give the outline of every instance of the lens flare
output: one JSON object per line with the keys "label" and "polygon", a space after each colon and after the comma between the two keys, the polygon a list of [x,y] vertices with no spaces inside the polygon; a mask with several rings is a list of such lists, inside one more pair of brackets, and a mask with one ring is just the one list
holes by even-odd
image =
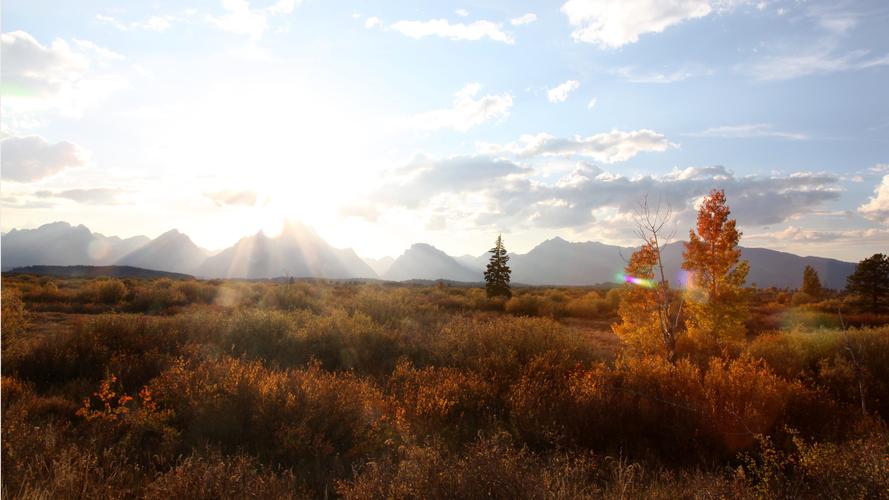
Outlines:
{"label": "lens flare", "polygon": [[655,288],[655,283],[653,280],[635,277],[621,273],[616,274],[616,282],[629,283],[638,286],[646,288]]}

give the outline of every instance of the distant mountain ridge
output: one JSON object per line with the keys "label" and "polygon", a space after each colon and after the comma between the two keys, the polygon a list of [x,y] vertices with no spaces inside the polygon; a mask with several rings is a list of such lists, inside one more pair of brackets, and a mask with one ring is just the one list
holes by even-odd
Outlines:
{"label": "distant mountain ridge", "polygon": [[243,238],[231,247],[205,260],[197,270],[199,276],[231,278],[271,278],[285,276],[327,278],[378,278],[377,274],[350,249],[337,249],[332,247],[306,226],[296,223],[287,223],[280,236],[270,237],[261,232],[249,237]]}
{"label": "distant mountain ridge", "polygon": [[[118,264],[160,271],[184,273],[206,278],[237,278],[258,279],[284,277],[343,279],[383,279],[392,281],[441,280],[465,283],[481,282],[489,254],[452,256],[426,243],[415,243],[397,258],[361,259],[353,250],[333,248],[307,226],[290,221],[279,236],[269,236],[262,232],[243,238],[230,247],[214,255],[194,244],[188,236],[176,230],[171,230],[152,240],[143,236],[124,239],[93,233],[83,225],[75,226],[62,221],[27,230],[13,230],[2,236],[0,262],[4,271],[30,265],[59,266],[83,265],[94,266]],[[509,254],[513,282],[530,285],[585,286],[613,282],[635,248],[592,242],[571,242],[558,237],[544,241],[525,254]],[[854,271],[856,264],[827,258],[805,257],[768,249],[742,247],[742,258],[751,262],[747,284],[795,288],[800,286],[804,267],[809,264],[818,272],[823,285],[828,288],[839,289],[845,287],[845,278]],[[664,246],[663,255],[666,273],[673,284],[682,284],[684,277],[681,268],[683,248],[681,241]]]}
{"label": "distant mountain ridge", "polygon": [[115,265],[109,266],[91,266],[83,265],[61,266],[35,265],[15,268],[8,272],[15,274],[28,274],[42,276],[51,276],[73,278],[111,277],[120,278],[139,278],[146,279],[157,278],[188,279],[194,277],[186,274],[146,269],[136,267]]}
{"label": "distant mountain ridge", "polygon": [[454,258],[430,245],[422,243],[418,243],[413,245],[403,254],[394,260],[382,277],[387,280],[396,281],[419,280],[432,280],[441,279],[462,282],[471,282],[480,281],[483,276],[460,263]]}
{"label": "distant mountain ridge", "polygon": [[120,259],[116,264],[151,269],[161,269],[174,272],[193,274],[209,255],[209,251],[201,248],[194,244],[188,236],[174,229],[163,234]]}

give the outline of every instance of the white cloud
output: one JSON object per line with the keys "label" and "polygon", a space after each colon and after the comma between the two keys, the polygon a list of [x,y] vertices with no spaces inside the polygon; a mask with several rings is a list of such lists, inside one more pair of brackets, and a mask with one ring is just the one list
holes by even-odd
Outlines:
{"label": "white cloud", "polygon": [[99,14],[95,18],[99,21],[110,25],[121,31],[142,30],[158,32],[162,32],[167,30],[172,26],[172,22],[176,19],[172,16],[151,16],[143,21],[123,22],[111,16]]}
{"label": "white cloud", "polygon": [[469,83],[455,95],[452,108],[429,111],[415,115],[410,121],[411,127],[423,130],[435,130],[445,128],[451,128],[463,132],[492,119],[503,118],[507,116],[513,104],[513,98],[510,94],[488,95],[475,98],[482,86],[477,83]]}
{"label": "white cloud", "polygon": [[390,25],[390,28],[399,32],[406,36],[417,39],[429,36],[436,36],[453,40],[463,40],[476,41],[484,38],[509,44],[515,43],[510,33],[502,31],[500,23],[483,20],[473,22],[469,24],[459,23],[452,24],[445,18],[425,21],[399,21]]}
{"label": "white cloud", "polygon": [[255,40],[261,38],[268,27],[268,20],[277,15],[291,14],[297,5],[297,0],[279,0],[268,7],[253,9],[248,0],[222,0],[222,5],[227,14],[217,17],[210,16],[211,23],[220,29],[237,34],[246,35]]}
{"label": "white cloud", "polygon": [[469,13],[466,9],[460,8],[458,9],[456,9],[455,12],[458,16],[462,17],[466,17],[470,14]]}
{"label": "white cloud", "polygon": [[34,194],[39,198],[60,198],[69,200],[84,204],[111,205],[119,203],[118,196],[126,192],[125,190],[114,188],[87,188],[85,189],[72,189],[60,191],[39,191]]}
{"label": "white cloud", "polygon": [[256,192],[251,190],[234,191],[230,190],[222,190],[222,191],[203,193],[206,197],[213,201],[214,204],[219,207],[226,206],[256,206],[258,197]]}
{"label": "white cloud", "polygon": [[808,243],[822,243],[838,241],[853,242],[863,242],[886,241],[889,236],[889,230],[876,228],[835,231],[823,231],[809,230],[796,226],[791,225],[783,230],[749,235],[744,237],[756,240],[763,240],[773,244],[782,244],[787,242]]}
{"label": "white cloud", "polygon": [[510,20],[510,24],[514,26],[528,25],[534,22],[538,19],[536,14],[532,13],[527,13],[523,15]]}
{"label": "white cloud", "polygon": [[1,34],[4,93],[2,104],[3,108],[3,132],[14,133],[18,129],[39,125],[38,113],[49,110],[56,110],[67,116],[80,116],[85,109],[126,84],[126,80],[117,74],[106,72],[124,57],[87,40],[74,39],[71,43],[58,38],[48,45],[43,45],[24,30]]}
{"label": "white cloud", "polygon": [[635,66],[623,66],[613,70],[610,72],[632,83],[655,84],[668,84],[686,80],[699,73],[706,73],[709,71],[696,67],[692,69],[685,67],[670,71],[639,71]]}
{"label": "white cloud", "polygon": [[759,138],[766,137],[795,140],[803,140],[808,139],[807,135],[800,133],[779,131],[774,129],[774,126],[770,124],[742,124],[740,125],[722,126],[711,128],[698,132],[686,134],[686,135],[696,137],[729,138]]}
{"label": "white cloud", "polygon": [[604,48],[615,48],[638,41],[640,35],[648,33],[658,33],[685,20],[704,17],[713,12],[714,6],[710,0],[569,0],[562,5],[561,10],[568,18],[569,23],[575,28],[571,35],[575,41],[592,43]]}
{"label": "white cloud", "polygon": [[870,170],[868,171],[879,174],[885,173],[889,173],[889,164],[883,163],[879,164],[876,164],[868,169]]}
{"label": "white cloud", "polygon": [[867,218],[884,223],[889,223],[889,173],[882,178],[882,182],[875,189],[875,194],[867,202],[858,208],[858,212]]}
{"label": "white cloud", "polygon": [[807,76],[847,71],[856,71],[881,66],[889,66],[889,54],[873,57],[869,51],[861,49],[838,54],[834,43],[827,43],[820,46],[797,53],[769,57],[755,63],[736,66],[739,70],[748,73],[758,80],[767,81],[776,81],[793,79]]}
{"label": "white cloud", "polygon": [[379,27],[383,25],[382,21],[377,17],[373,16],[371,16],[366,19],[364,24],[365,28],[371,29],[377,27]]}
{"label": "white cloud", "polygon": [[512,175],[526,173],[527,169],[508,160],[495,158],[486,155],[474,156],[460,156],[441,159],[430,158],[424,155],[418,155],[409,164],[394,170],[387,182],[372,197],[382,205],[395,205],[416,208],[427,203],[434,197],[441,193],[448,193],[480,190],[492,185],[493,181]]}
{"label": "white cloud", "polygon": [[568,80],[551,89],[548,90],[547,95],[549,101],[554,103],[563,102],[567,99],[570,93],[579,88],[580,82],[576,80]]}
{"label": "white cloud", "polygon": [[0,156],[2,156],[2,179],[23,182],[33,182],[54,175],[68,168],[82,167],[86,164],[88,153],[75,144],[65,141],[52,144],[40,136],[28,136],[24,137],[9,137],[0,141]]}
{"label": "white cloud", "polygon": [[662,152],[679,146],[669,141],[664,135],[648,129],[631,131],[614,130],[585,137],[577,135],[572,138],[558,138],[545,133],[521,136],[518,142],[502,146],[487,144],[481,145],[483,151],[494,153],[509,153],[526,158],[538,156],[583,156],[602,163],[615,163],[628,160],[642,152]]}
{"label": "white cloud", "polygon": [[642,197],[651,194],[673,207],[677,218],[693,222],[695,202],[713,188],[725,188],[738,223],[757,226],[777,224],[798,216],[812,213],[822,205],[839,197],[838,178],[830,175],[801,172],[786,175],[738,177],[722,166],[677,168],[667,174],[631,178],[582,162],[571,172],[553,181],[544,181],[539,171],[485,155],[476,157],[460,157],[443,160],[431,160],[422,156],[397,173],[403,180],[387,184],[372,197],[380,208],[387,207],[415,210],[453,206],[456,201],[471,201],[476,208],[471,222],[477,227],[491,225],[532,228],[582,228],[597,221],[596,214],[609,214],[609,220],[617,221],[624,227]]}
{"label": "white cloud", "polygon": [[592,109],[596,106],[597,102],[597,98],[596,97],[592,97],[594,98],[590,99],[587,105],[587,109]]}

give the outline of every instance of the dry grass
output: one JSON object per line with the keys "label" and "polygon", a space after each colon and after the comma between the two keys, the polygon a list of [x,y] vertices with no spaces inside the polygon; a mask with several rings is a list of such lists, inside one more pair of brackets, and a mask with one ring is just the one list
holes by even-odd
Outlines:
{"label": "dry grass", "polygon": [[[881,422],[889,415],[889,326],[842,331],[830,328],[830,309],[839,298],[793,306],[791,293],[765,290],[753,297],[754,322],[764,331],[714,357],[683,344],[678,362],[630,356],[611,330],[620,292],[572,288],[519,290],[511,300],[488,300],[482,289],[348,284],[145,280],[68,280],[19,276],[3,279],[2,495],[9,498],[319,498],[630,498],[877,497],[889,495],[887,434]],[[858,322],[881,322],[849,311]],[[869,415],[860,415],[862,392]]]}

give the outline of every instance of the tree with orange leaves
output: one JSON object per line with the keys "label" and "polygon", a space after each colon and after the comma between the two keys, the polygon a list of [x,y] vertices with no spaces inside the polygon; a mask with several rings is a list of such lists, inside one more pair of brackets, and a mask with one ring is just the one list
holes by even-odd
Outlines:
{"label": "tree with orange leaves", "polygon": [[736,220],[729,218],[731,212],[726,203],[724,190],[713,190],[704,199],[698,211],[696,230],[691,230],[684,254],[683,269],[690,271],[686,326],[689,337],[698,342],[718,347],[727,340],[740,340],[746,333],[745,321],[748,315],[747,303],[743,287],[749,268],[748,262],[740,260],[741,250],[737,247],[742,233],[736,229]]}
{"label": "tree with orange leaves", "polygon": [[672,220],[672,207],[658,203],[653,211],[649,205],[647,194],[640,203],[635,215],[636,234],[644,243],[631,257],[625,270],[627,283],[619,308],[621,323],[613,325],[613,330],[630,349],[643,354],[660,353],[672,361],[675,355],[682,305],[680,298],[667,279],[662,258],[662,249],[672,238],[674,233],[669,226]]}
{"label": "tree with orange leaves", "polygon": [[[627,283],[622,291],[618,311],[621,321],[611,326],[613,331],[628,348],[639,354],[652,354],[658,352],[662,347],[658,315],[658,291],[652,287],[635,285]],[[625,269],[625,274],[645,283],[652,283],[655,276],[655,267],[658,263],[658,255],[652,244],[644,244],[641,248],[633,253]]]}

